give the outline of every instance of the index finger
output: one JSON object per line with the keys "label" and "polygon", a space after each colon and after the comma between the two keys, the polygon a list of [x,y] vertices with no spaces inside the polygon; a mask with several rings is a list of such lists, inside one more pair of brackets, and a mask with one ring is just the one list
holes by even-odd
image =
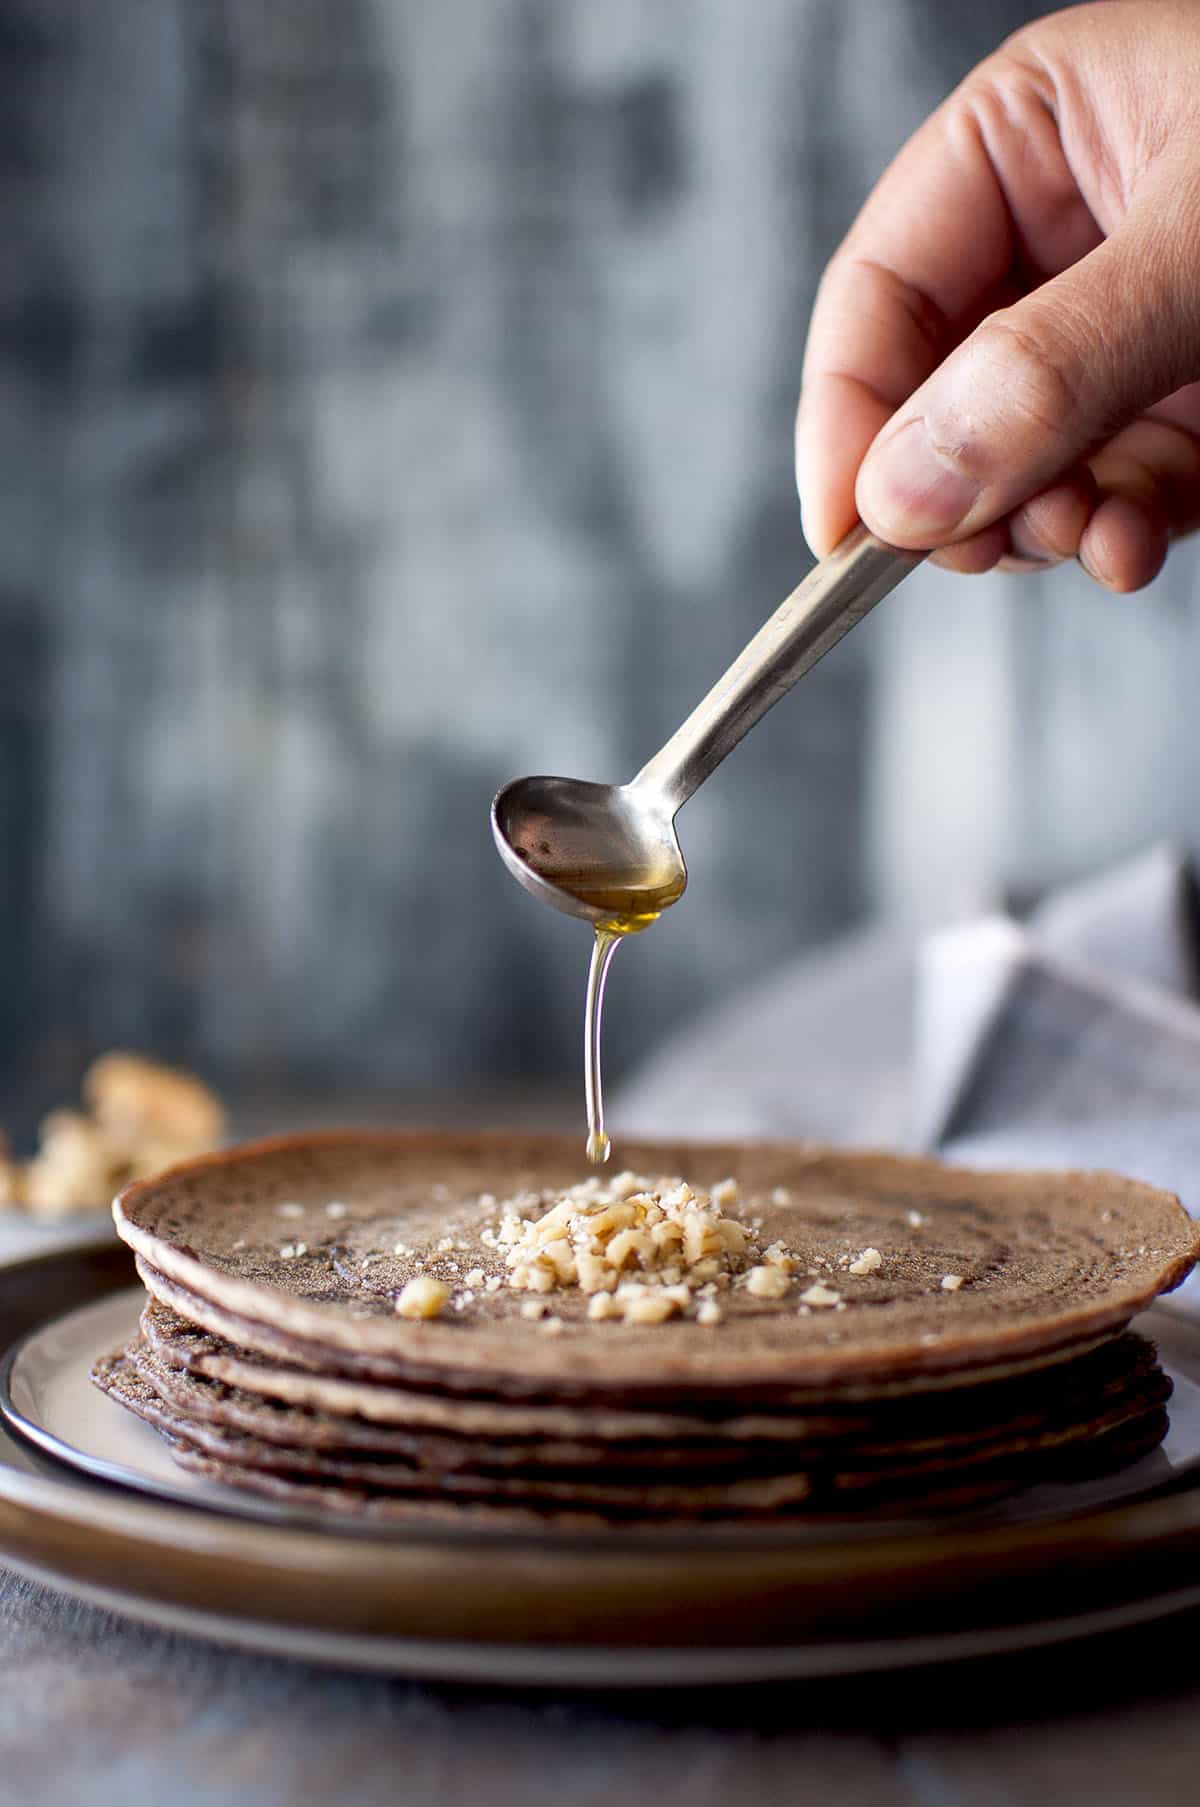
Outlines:
{"label": "index finger", "polygon": [[855,521],[854,479],[868,448],[887,420],[985,313],[1013,297],[1013,270],[1022,265],[1035,279],[1077,260],[1100,236],[1066,163],[1054,118],[1033,72],[999,58],[981,66],[908,141],[882,177],[823,275],[810,324],[796,434],[797,477],[806,535],[814,551],[824,556]]}

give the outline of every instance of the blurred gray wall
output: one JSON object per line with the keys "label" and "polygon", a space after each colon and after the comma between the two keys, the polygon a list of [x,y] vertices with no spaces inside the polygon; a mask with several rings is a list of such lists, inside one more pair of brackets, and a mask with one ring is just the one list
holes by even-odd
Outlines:
{"label": "blurred gray wall", "polygon": [[[791,485],[791,421],[807,314],[821,265],[892,150],[972,62],[1039,7],[904,0],[0,0],[0,785],[3,1054],[9,1076],[68,1070],[83,1051],[115,1041],[147,1045],[227,1075],[435,1085],[513,1074],[574,1078],[586,937],[525,899],[500,872],[486,827],[489,796],[508,776],[539,768],[616,779],[636,770],[807,564]],[[1070,572],[1034,584],[916,578],[765,723],[682,819],[693,884],[685,905],[614,968],[609,1048],[617,1065],[696,1005],[872,909],[936,918],[1096,862],[1165,831],[1197,843],[1194,564],[1183,558],[1147,600],[1105,601]]]}

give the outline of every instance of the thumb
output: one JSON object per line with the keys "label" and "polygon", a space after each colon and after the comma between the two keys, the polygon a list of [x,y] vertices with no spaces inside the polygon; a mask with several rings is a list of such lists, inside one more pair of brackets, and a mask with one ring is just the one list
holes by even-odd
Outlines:
{"label": "thumb", "polygon": [[1046,488],[1151,405],[1200,376],[1200,238],[1194,180],[1184,221],[1178,186],[1166,207],[1140,206],[1111,238],[1017,304],[990,315],[899,409],[873,442],[857,474],[856,499],[861,518],[882,538],[903,546],[932,547],[964,538],[1004,516]]}

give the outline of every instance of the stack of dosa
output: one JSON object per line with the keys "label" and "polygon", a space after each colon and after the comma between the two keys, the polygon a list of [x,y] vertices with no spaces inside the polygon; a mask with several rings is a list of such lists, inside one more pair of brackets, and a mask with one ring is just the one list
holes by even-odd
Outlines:
{"label": "stack of dosa", "polygon": [[[499,1197],[540,1208],[581,1179],[577,1143],[550,1137],[356,1134],[284,1139],[197,1161],[126,1189],[114,1211],[149,1295],[137,1339],[96,1366],[97,1384],[161,1431],[183,1468],[298,1506],[380,1520],[559,1525],[780,1519],[813,1514],[942,1510],[992,1499],[1022,1486],[1123,1465],[1157,1446],[1165,1431],[1169,1384],[1129,1319],[1186,1275],[1198,1253],[1196,1228],[1174,1198],[1114,1175],[977,1174],[922,1161],[776,1145],[623,1147],[630,1168],[708,1186],[730,1175],[760,1244],[780,1240],[794,1253],[797,1277],[785,1298],[761,1298],[734,1284],[721,1293],[721,1323],[705,1328],[690,1315],[653,1325],[592,1321],[576,1288],[554,1293],[555,1335],[525,1315],[492,1234]],[[418,1273],[446,1281],[450,1308],[428,1323],[397,1317],[397,1294]],[[824,1275],[841,1309],[810,1310],[798,1303],[811,1275]],[[876,1271],[851,1276],[847,1262],[866,1246],[881,1254]]]}

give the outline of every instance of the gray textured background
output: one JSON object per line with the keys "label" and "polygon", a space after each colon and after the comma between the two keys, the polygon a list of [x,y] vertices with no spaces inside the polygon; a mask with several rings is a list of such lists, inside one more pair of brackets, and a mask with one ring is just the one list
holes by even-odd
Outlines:
{"label": "gray textured background", "polygon": [[[970,63],[1038,7],[925,0],[165,0],[0,0],[0,1000],[0,1085],[42,1090],[70,1078],[82,1053],[113,1041],[152,1046],[234,1081],[434,1086],[524,1075],[574,1082],[585,944],[578,927],[535,908],[501,875],[486,828],[490,792],[523,769],[627,776],[673,726],[807,562],[794,501],[789,433],[807,313],[821,265],[889,154]],[[694,884],[684,907],[615,968],[609,1046],[618,1067],[697,1005],[869,913],[940,919],[1096,864],[1165,832],[1198,847],[1195,560],[1185,552],[1145,600],[1101,599],[1077,573],[969,584],[923,572],[774,715],[682,819]]]}

